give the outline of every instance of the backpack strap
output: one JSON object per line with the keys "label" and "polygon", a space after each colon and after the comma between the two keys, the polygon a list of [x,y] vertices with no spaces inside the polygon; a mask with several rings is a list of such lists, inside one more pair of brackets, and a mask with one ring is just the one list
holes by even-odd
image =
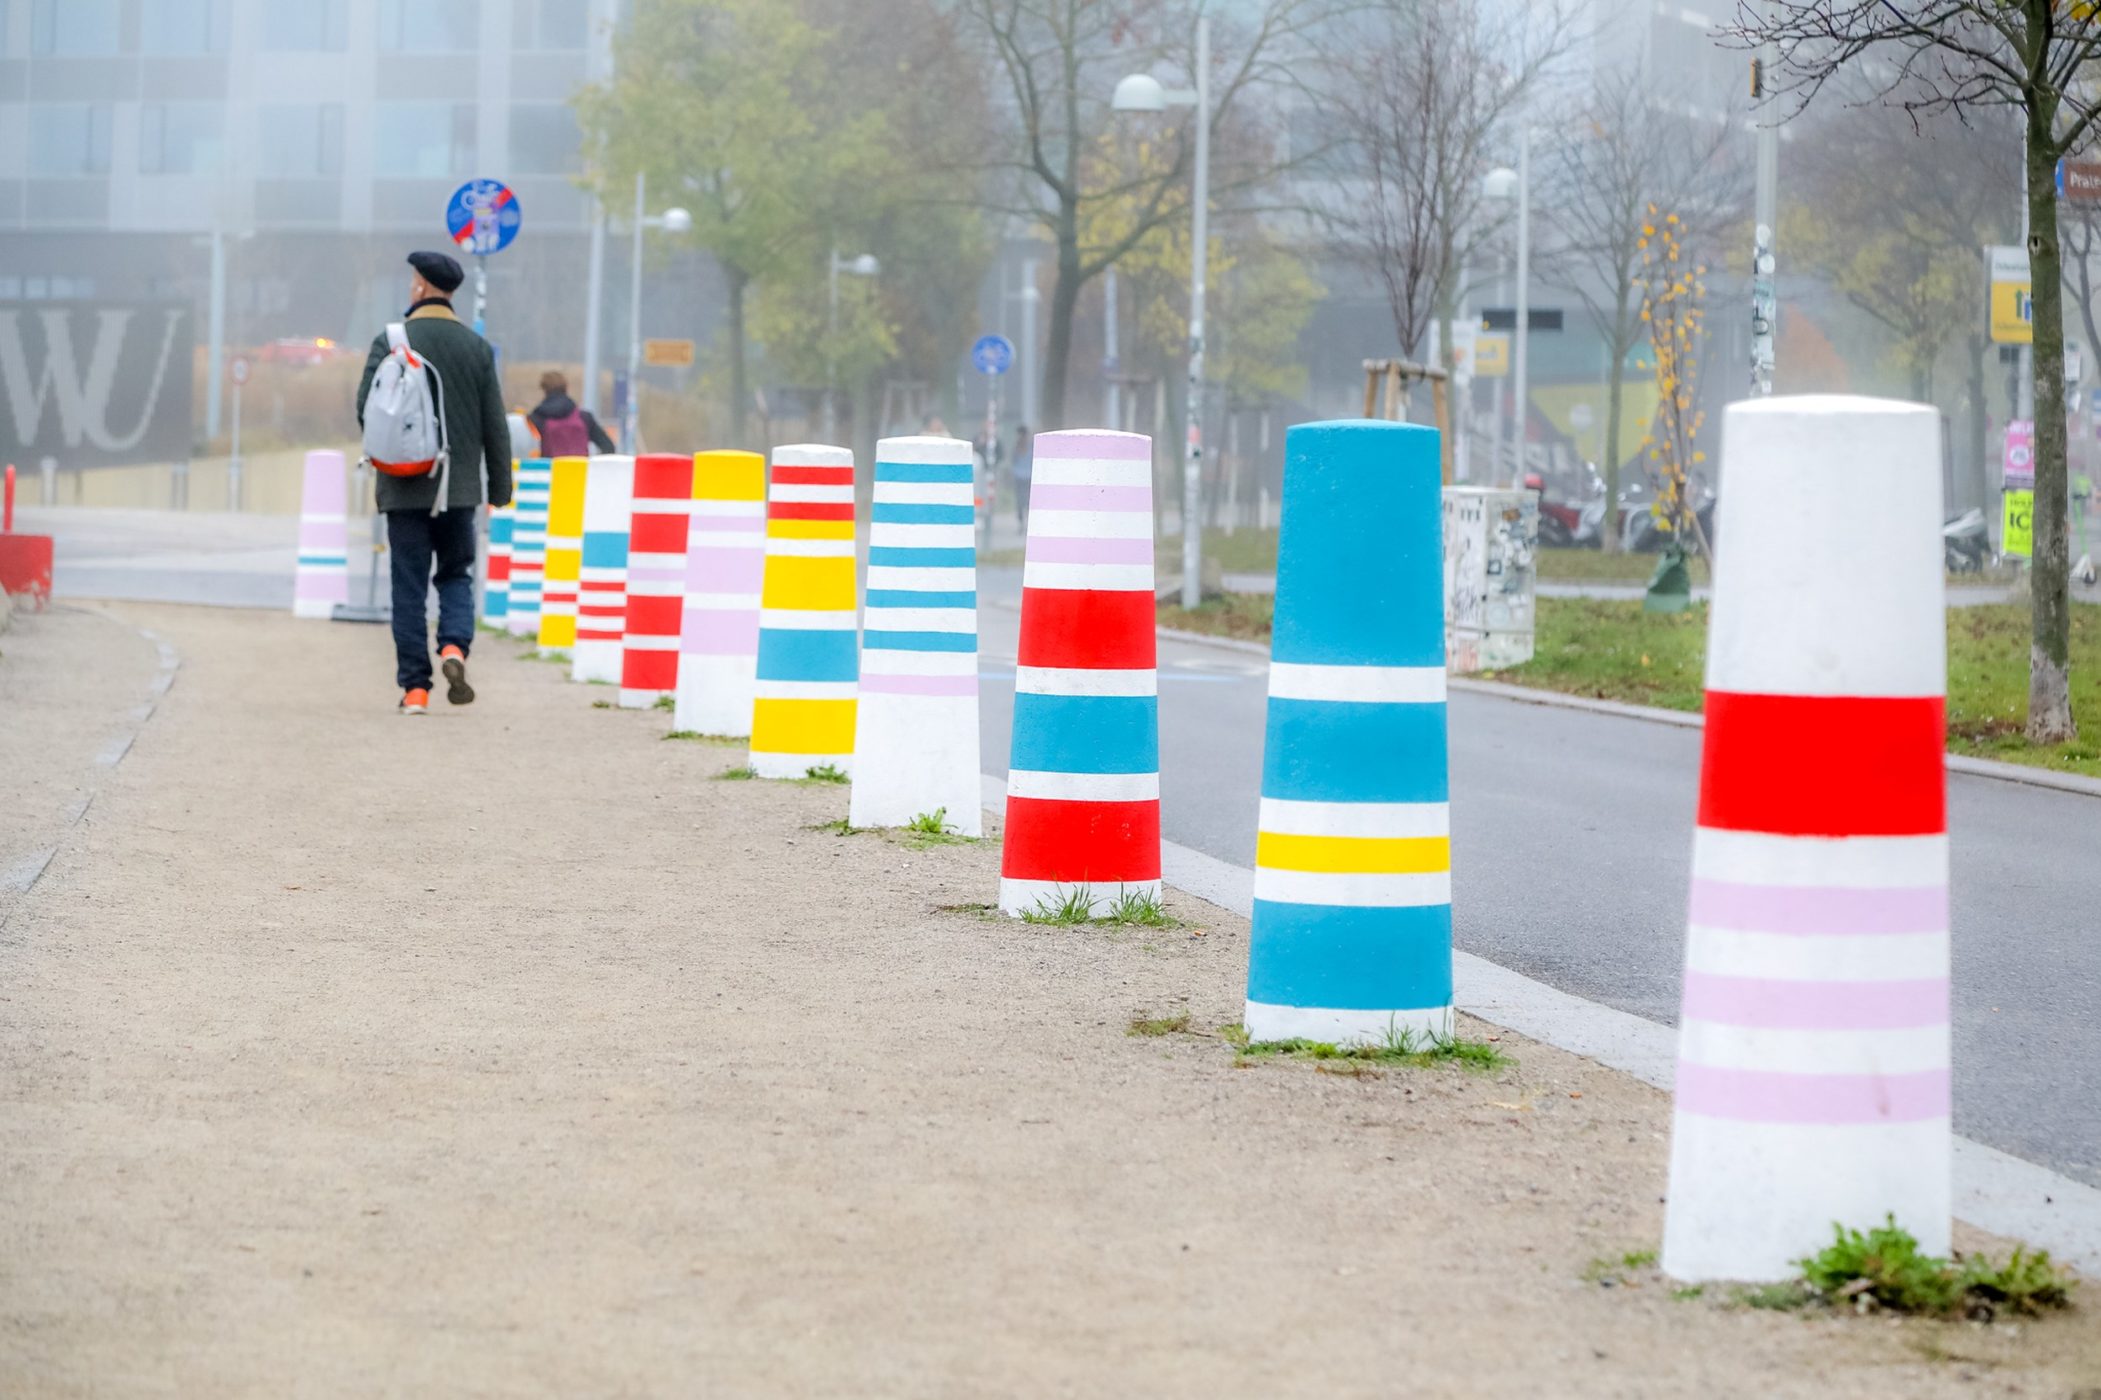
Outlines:
{"label": "backpack strap", "polygon": [[422,362],[436,388],[436,406],[439,441],[437,460],[438,489],[432,508],[432,516],[440,515],[448,508],[450,465],[449,429],[445,409],[443,376],[426,356]]}
{"label": "backpack strap", "polygon": [[390,351],[403,351],[409,348],[404,325],[400,323],[388,323],[385,329],[386,336]]}

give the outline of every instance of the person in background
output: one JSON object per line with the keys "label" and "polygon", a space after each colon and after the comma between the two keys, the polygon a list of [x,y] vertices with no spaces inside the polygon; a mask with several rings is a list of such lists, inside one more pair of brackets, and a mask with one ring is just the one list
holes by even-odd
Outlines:
{"label": "person in background", "polygon": [[923,420],[921,427],[921,434],[928,436],[949,437],[950,435],[944,420],[939,413],[929,413]]}
{"label": "person in background", "polygon": [[541,457],[582,456],[614,453],[616,445],[592,413],[578,407],[569,395],[566,377],[559,370],[548,370],[539,381],[544,398],[527,416],[539,442]]}
{"label": "person in background", "polygon": [[1031,433],[1027,424],[1017,426],[1014,442],[1010,473],[1014,492],[1017,521],[1023,535],[1026,536],[1030,493],[1033,476],[1033,451]]}
{"label": "person in background", "polygon": [[[476,698],[465,674],[474,633],[474,584],[480,504],[508,505],[512,497],[511,444],[493,353],[487,342],[456,317],[449,298],[465,278],[459,263],[446,253],[421,251],[408,256],[410,305],[402,325],[411,350],[429,364],[442,388],[443,434],[451,462],[444,510],[434,513],[441,477],[375,474],[377,506],[386,516],[392,580],[392,628],[397,654],[397,681],[404,694],[397,708],[408,717],[427,714],[432,675],[426,596],[434,581],[439,595],[437,640],[451,704],[468,704]],[[361,428],[373,380],[390,347],[384,330],[373,342],[355,398]]]}

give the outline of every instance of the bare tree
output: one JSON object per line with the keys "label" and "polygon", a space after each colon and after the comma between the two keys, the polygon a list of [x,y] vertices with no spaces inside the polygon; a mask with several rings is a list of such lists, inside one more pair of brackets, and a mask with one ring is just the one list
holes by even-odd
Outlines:
{"label": "bare tree", "polygon": [[[1543,277],[1577,297],[1604,344],[1609,360],[1603,466],[1608,502],[1618,501],[1622,452],[1625,361],[1646,336],[1641,320],[1641,245],[1651,208],[1677,215],[1680,235],[1689,245],[1709,241],[1742,209],[1739,141],[1732,122],[1723,113],[1695,113],[1690,103],[1666,101],[1667,86],[1632,68],[1604,76],[1562,126],[1563,138],[1550,148],[1542,204],[1549,232],[1542,258]],[[1615,552],[1622,546],[1618,530],[1607,529],[1602,547]]]}
{"label": "bare tree", "polygon": [[[1001,211],[1040,227],[1053,245],[1055,274],[1049,299],[1041,406],[1048,427],[1063,421],[1076,308],[1084,287],[1157,228],[1189,218],[1191,128],[1186,121],[1173,132],[1170,157],[1131,170],[1097,158],[1112,123],[1110,99],[1118,79],[1130,72],[1190,75],[1194,66],[1194,21],[1191,9],[1159,0],[963,0],[959,8],[991,51],[1012,124],[1008,153],[997,162],[1008,189]],[[1263,0],[1248,19],[1215,19],[1210,119],[1214,137],[1213,201],[1227,202],[1263,184],[1282,167],[1267,143],[1249,138],[1251,98],[1260,91],[1297,85],[1292,59],[1308,50],[1342,0]],[[1120,205],[1127,213],[1108,242],[1090,242],[1087,231],[1104,223],[1090,216],[1099,205]]]}
{"label": "bare tree", "polygon": [[2056,161],[2083,144],[2101,111],[2101,91],[2088,79],[2088,67],[2101,52],[2101,21],[2091,5],[2042,0],[1739,0],[1738,18],[1728,31],[1747,45],[1773,43],[1780,51],[1780,86],[1800,107],[1838,75],[1866,67],[1885,101],[1921,118],[1942,113],[1963,117],[1982,108],[2013,108],[2023,121],[2033,312],[2036,474],[2031,667],[2027,736],[2032,743],[2063,743],[2077,737],[2070,701],[2068,487],[2063,370],[2063,277],[2054,188]]}
{"label": "bare tree", "polygon": [[1469,243],[1484,231],[1482,179],[1507,143],[1508,130],[1576,34],[1569,10],[1559,2],[1513,7],[1494,0],[1386,0],[1356,25],[1339,63],[1343,75],[1334,100],[1361,171],[1361,187],[1347,190],[1329,214],[1336,227],[1381,280],[1402,355],[1420,348],[1433,318],[1448,319],[1459,290],[1460,271]]}

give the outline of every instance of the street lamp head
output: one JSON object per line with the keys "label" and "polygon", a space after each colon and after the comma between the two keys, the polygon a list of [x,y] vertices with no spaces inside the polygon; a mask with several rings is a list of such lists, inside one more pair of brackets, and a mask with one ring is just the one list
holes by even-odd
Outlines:
{"label": "street lamp head", "polygon": [[1159,113],[1164,111],[1166,106],[1166,92],[1158,80],[1147,74],[1132,74],[1121,79],[1114,90],[1111,107],[1118,112]]}
{"label": "street lamp head", "polygon": [[846,264],[844,269],[853,275],[863,277],[874,277],[880,273],[880,262],[873,254],[863,254],[855,257]]}
{"label": "street lamp head", "polygon": [[666,232],[676,235],[681,235],[689,232],[692,226],[692,217],[684,207],[674,207],[665,211],[662,217],[662,226]]}
{"label": "street lamp head", "polygon": [[1515,171],[1507,167],[1499,167],[1488,173],[1483,179],[1483,195],[1492,200],[1508,200],[1516,195],[1519,177]]}

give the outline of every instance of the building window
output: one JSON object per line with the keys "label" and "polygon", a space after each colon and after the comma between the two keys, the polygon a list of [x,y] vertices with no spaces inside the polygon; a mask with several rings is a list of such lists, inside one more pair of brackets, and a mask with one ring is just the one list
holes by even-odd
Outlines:
{"label": "building window", "polygon": [[521,175],[558,175],[579,173],[582,168],[582,135],[575,111],[568,104],[530,103],[514,105],[510,110],[509,123],[510,168]]}
{"label": "building window", "polygon": [[230,24],[231,0],[142,0],[141,48],[148,54],[201,54],[222,51],[227,47]]}
{"label": "building window", "polygon": [[278,0],[264,8],[263,46],[266,50],[282,52],[341,52],[347,48],[348,22],[348,0]]}
{"label": "building window", "polygon": [[142,106],[139,169],[144,174],[210,174],[220,168],[224,148],[223,107],[218,104],[195,102],[148,104]]}
{"label": "building window", "polygon": [[514,0],[515,28],[515,46],[522,50],[581,50],[587,46],[589,0]]}
{"label": "building window", "polygon": [[379,103],[374,110],[374,171],[378,176],[431,178],[471,174],[476,155],[475,107],[469,103],[420,102],[412,103]]}
{"label": "building window", "polygon": [[266,104],[261,107],[258,152],[259,173],[265,177],[288,178],[338,177],[342,172],[344,109],[341,104]]}
{"label": "building window", "polygon": [[384,51],[448,53],[471,52],[479,47],[479,0],[380,0],[378,47]]}
{"label": "building window", "polygon": [[119,0],[32,0],[32,52],[39,56],[111,55],[120,52]]}
{"label": "building window", "polygon": [[30,106],[30,138],[29,169],[33,175],[54,176],[106,175],[110,165],[112,108],[107,104],[75,103],[41,103]]}

